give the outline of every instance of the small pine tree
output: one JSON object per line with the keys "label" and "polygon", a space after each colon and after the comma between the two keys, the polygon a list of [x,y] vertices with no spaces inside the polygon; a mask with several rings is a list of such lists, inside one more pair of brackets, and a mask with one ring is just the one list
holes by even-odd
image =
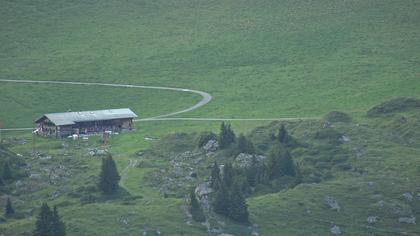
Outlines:
{"label": "small pine tree", "polygon": [[0,177],[0,186],[3,186],[4,184],[4,182],[1,176]]}
{"label": "small pine tree", "polygon": [[210,187],[214,189],[213,190],[217,191],[219,189],[220,181],[221,183],[220,174],[220,169],[218,164],[216,163],[218,162],[214,162],[211,172]]}
{"label": "small pine tree", "polygon": [[55,236],[65,236],[65,225],[62,221],[58,213],[57,207],[55,206],[54,206],[52,214],[52,235]]}
{"label": "small pine tree", "polygon": [[192,189],[190,193],[190,211],[193,219],[198,222],[204,222],[206,219],[202,209],[198,201],[197,201],[194,189]]}
{"label": "small pine tree", "polygon": [[235,183],[233,188],[230,194],[229,195],[229,199],[228,214],[227,216],[234,220],[238,222],[244,223],[248,223],[249,221],[249,215],[245,198],[243,195],[239,185]]}
{"label": "small pine tree", "polygon": [[223,180],[224,184],[228,187],[231,187],[234,179],[234,175],[235,175],[233,167],[231,163],[229,162],[225,164],[223,168]]}
{"label": "small pine tree", "polygon": [[229,143],[227,136],[228,136],[227,131],[228,133],[226,126],[224,122],[222,122],[221,125],[219,135],[219,145],[221,149],[222,147],[222,149],[227,147],[228,145],[228,141]]}
{"label": "small pine tree", "polygon": [[218,191],[215,193],[215,197],[213,203],[214,211],[219,214],[226,215],[227,215],[228,211],[229,201],[229,194],[228,189],[225,183],[222,181]]}
{"label": "small pine tree", "polygon": [[4,180],[8,180],[12,178],[12,175],[10,167],[8,162],[4,162],[3,166],[2,177]]}
{"label": "small pine tree", "polygon": [[278,141],[283,144],[287,144],[289,137],[288,138],[288,133],[284,125],[285,124],[282,124],[279,130],[278,135]]}
{"label": "small pine tree", "polygon": [[14,209],[13,209],[11,201],[9,197],[7,197],[7,199],[5,209],[5,216],[8,216],[6,217],[13,215],[14,213]]}
{"label": "small pine tree", "polygon": [[118,183],[120,179],[116,165],[111,155],[108,155],[108,156],[102,159],[101,173],[100,174],[98,188],[105,194],[110,194],[114,193],[117,189],[118,187]]}
{"label": "small pine tree", "polygon": [[241,153],[253,154],[255,153],[255,149],[253,143],[249,140],[242,134],[240,134],[238,138],[238,152]]}
{"label": "small pine tree", "polygon": [[296,178],[295,183],[296,185],[301,184],[303,181],[303,177],[300,166],[298,165],[300,164],[296,164],[294,170],[295,168],[295,180]]}
{"label": "small pine tree", "polygon": [[290,152],[286,150],[283,154],[281,159],[280,162],[280,168],[282,175],[293,176],[295,176],[295,166],[291,156]]}
{"label": "small pine tree", "polygon": [[231,127],[230,123],[227,127],[227,137],[229,145],[235,142],[236,140],[236,136],[234,132],[231,128]]}
{"label": "small pine tree", "polygon": [[39,215],[37,217],[35,230],[33,234],[35,236],[53,236],[51,227],[52,225],[52,212],[49,206],[45,203],[43,203],[41,207]]}

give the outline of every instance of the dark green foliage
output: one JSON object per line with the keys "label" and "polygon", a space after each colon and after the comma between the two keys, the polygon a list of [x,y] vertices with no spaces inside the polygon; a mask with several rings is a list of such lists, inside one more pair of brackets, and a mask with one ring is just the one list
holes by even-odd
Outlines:
{"label": "dark green foliage", "polygon": [[100,174],[98,188],[105,194],[111,194],[115,192],[117,190],[120,177],[117,170],[116,165],[111,155],[109,155],[102,159],[101,173]]}
{"label": "dark green foliage", "polygon": [[221,183],[220,169],[218,164],[216,163],[218,162],[214,162],[211,172],[210,186],[216,191],[217,190],[218,190]]}
{"label": "dark green foliage", "polygon": [[233,183],[234,179],[234,177],[235,173],[231,163],[229,162],[228,162],[224,165],[223,170],[223,182],[227,187],[231,187]]}
{"label": "dark green foliage", "polygon": [[14,214],[14,209],[13,209],[11,201],[9,197],[8,197],[6,202],[5,211],[5,215],[6,217],[8,216],[12,216],[10,215]]}
{"label": "dark green foliage", "polygon": [[219,187],[218,191],[216,191],[213,203],[214,211],[219,214],[226,215],[228,214],[229,198],[229,194],[228,189],[225,183],[222,181],[220,186]]}
{"label": "dark green foliage", "polygon": [[331,145],[337,145],[341,144],[341,142],[340,140],[343,135],[343,134],[339,132],[332,128],[327,128],[319,130],[315,135],[315,138],[326,142],[327,143]]}
{"label": "dark green foliage", "polygon": [[289,136],[287,131],[284,125],[285,124],[282,124],[279,130],[277,137],[279,142],[283,144],[287,144],[288,142]]}
{"label": "dark green foliage", "polygon": [[219,189],[215,194],[213,203],[214,211],[219,214],[226,216],[238,222],[244,223],[248,223],[248,212],[245,198],[242,192],[241,187],[241,183],[240,185],[236,180],[232,187],[230,191],[223,181]]}
{"label": "dark green foliage", "polygon": [[229,195],[229,203],[227,212],[227,216],[234,220],[238,222],[245,223],[249,223],[249,218],[248,220],[249,214],[247,208],[245,197],[243,195],[240,187],[239,184],[234,184],[233,188]]}
{"label": "dark green foliage", "polygon": [[198,222],[204,222],[206,219],[202,209],[198,201],[197,201],[194,189],[192,189],[190,193],[190,212],[192,216],[193,219]]}
{"label": "dark green foliage", "polygon": [[367,113],[369,117],[377,117],[383,115],[389,114],[395,112],[402,112],[420,108],[420,99],[410,98],[397,98],[385,102],[370,109]]}
{"label": "dark green foliage", "polygon": [[211,132],[205,132],[201,133],[198,139],[197,143],[198,147],[202,147],[208,143],[208,141],[213,140],[217,140],[217,135]]}
{"label": "dark green foliage", "polygon": [[65,225],[62,221],[58,213],[57,207],[55,206],[54,206],[52,214],[52,235],[57,236],[64,236],[65,234]]}
{"label": "dark green foliage", "polygon": [[4,162],[2,172],[2,177],[4,180],[8,180],[12,179],[12,173],[8,162]]}
{"label": "dark green foliage", "polygon": [[3,186],[4,184],[4,182],[1,176],[0,177],[0,186]]}
{"label": "dark green foliage", "polygon": [[271,180],[279,177],[287,175],[289,176],[293,176],[295,175],[294,164],[290,154],[287,149],[279,145],[277,145],[270,151],[268,159],[268,170],[269,176]]}
{"label": "dark green foliage", "polygon": [[331,111],[333,112],[329,112],[324,118],[326,121],[331,122],[340,122],[347,123],[351,122],[352,119],[351,116],[343,112],[337,111]]}
{"label": "dark green foliage", "polygon": [[227,127],[223,121],[220,128],[219,139],[220,148],[222,148],[223,149],[228,147],[233,143],[235,142],[236,137],[230,125],[227,125]]}
{"label": "dark green foliage", "polygon": [[253,143],[249,140],[242,134],[240,134],[238,138],[238,153],[242,153],[253,154],[255,153],[255,149]]}
{"label": "dark green foliage", "polygon": [[41,207],[39,215],[37,217],[35,230],[33,234],[35,236],[51,236],[52,234],[52,222],[52,212],[48,205],[44,202]]}
{"label": "dark green foliage", "polygon": [[37,218],[35,231],[34,231],[33,235],[36,236],[64,236],[65,234],[65,226],[63,222],[61,220],[58,214],[58,212],[56,206],[54,206],[54,210],[52,212],[48,204],[44,203],[43,203],[41,207],[40,212]]}

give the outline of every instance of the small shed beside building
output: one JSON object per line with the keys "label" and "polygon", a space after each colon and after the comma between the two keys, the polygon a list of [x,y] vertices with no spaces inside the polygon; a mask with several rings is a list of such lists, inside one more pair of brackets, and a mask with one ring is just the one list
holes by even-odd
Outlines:
{"label": "small shed beside building", "polygon": [[126,130],[132,130],[132,120],[138,116],[128,108],[123,108],[121,109],[114,109],[104,110],[88,111],[72,112],[54,113],[46,114],[35,121],[37,128],[39,134],[44,136],[60,138],[69,136],[75,134],[79,135],[82,134],[89,134],[102,133],[106,131],[119,132]]}

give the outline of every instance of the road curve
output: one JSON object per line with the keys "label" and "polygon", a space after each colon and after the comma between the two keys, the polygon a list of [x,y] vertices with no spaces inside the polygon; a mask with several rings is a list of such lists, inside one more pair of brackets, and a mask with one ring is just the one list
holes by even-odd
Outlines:
{"label": "road curve", "polygon": [[181,92],[187,92],[197,94],[201,96],[202,98],[198,103],[190,107],[183,110],[162,115],[146,118],[140,120],[150,120],[172,116],[191,111],[201,107],[208,103],[212,100],[212,96],[208,93],[201,91],[189,89],[170,87],[150,86],[123,84],[89,82],[76,82],[60,81],[28,80],[18,80],[0,79],[0,82],[23,83],[49,84],[53,84],[76,85],[99,86],[113,87],[132,88],[152,89],[167,90]]}
{"label": "road curve", "polygon": [[[143,118],[134,120],[135,122],[158,121],[283,121],[306,120],[314,120],[321,119],[318,117],[308,117],[286,118],[169,118],[172,116],[192,111],[205,105],[212,100],[212,96],[208,93],[202,91],[189,89],[170,87],[152,86],[112,83],[84,82],[55,81],[35,80],[20,80],[0,79],[0,82],[21,83],[48,84],[75,85],[97,86],[114,87],[131,88],[152,89],[167,90],[181,92],[187,92],[197,94],[203,98],[199,102],[192,106],[183,110],[161,115],[151,117],[147,118]],[[12,131],[27,130],[31,130],[34,128],[3,128],[2,131]]]}

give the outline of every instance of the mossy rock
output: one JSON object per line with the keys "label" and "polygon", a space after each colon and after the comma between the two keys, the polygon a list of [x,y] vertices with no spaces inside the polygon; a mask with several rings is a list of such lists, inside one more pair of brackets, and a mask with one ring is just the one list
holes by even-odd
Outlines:
{"label": "mossy rock", "polygon": [[370,109],[367,113],[368,117],[377,117],[397,112],[402,112],[409,111],[411,110],[420,108],[420,101],[419,99],[411,98],[397,98],[385,102]]}
{"label": "mossy rock", "polygon": [[352,121],[352,119],[350,115],[346,113],[338,111],[331,111],[333,112],[329,112],[323,119],[329,122],[339,122],[348,123]]}

